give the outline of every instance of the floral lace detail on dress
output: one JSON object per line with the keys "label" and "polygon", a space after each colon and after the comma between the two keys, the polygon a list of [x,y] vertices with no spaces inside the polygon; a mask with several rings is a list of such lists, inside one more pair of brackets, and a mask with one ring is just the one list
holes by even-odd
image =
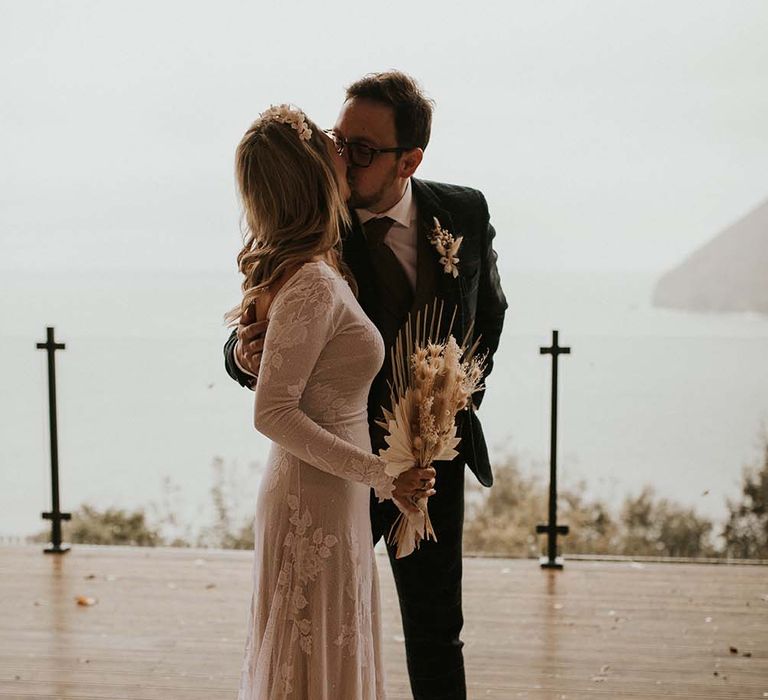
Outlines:
{"label": "floral lace detail on dress", "polygon": [[286,584],[290,590],[285,593],[289,606],[288,620],[294,625],[291,634],[291,642],[298,641],[300,649],[309,656],[312,652],[312,622],[304,616],[303,610],[307,605],[306,591],[305,587],[317,579],[325,562],[331,555],[331,550],[338,542],[338,538],[332,534],[324,534],[323,529],[319,527],[314,529],[310,535],[309,531],[312,525],[312,517],[308,508],[300,509],[299,497],[290,493],[287,498],[287,504],[292,513],[289,519],[294,528],[286,535],[284,546],[287,550],[286,564],[291,563],[293,570],[293,586]]}
{"label": "floral lace detail on dress", "polygon": [[328,423],[336,421],[342,411],[347,405],[347,400],[341,394],[337,388],[330,384],[318,384],[313,387],[313,397],[324,406],[324,414],[323,418],[324,422]]}
{"label": "floral lace detail on dress", "polygon": [[264,478],[268,478],[268,490],[273,491],[286,476],[291,463],[289,454],[285,452],[282,451],[278,452],[272,469]]}
{"label": "floral lace detail on dress", "polygon": [[310,656],[313,650],[312,622],[306,615],[308,587],[320,574],[325,562],[331,555],[331,550],[338,544],[338,538],[331,534],[324,534],[322,528],[315,528],[310,535],[309,531],[312,525],[312,517],[308,508],[301,509],[299,499],[295,494],[289,494],[286,500],[291,513],[289,521],[293,527],[287,534],[283,543],[285,555],[277,584],[281,600],[287,602],[287,623],[291,625],[290,634],[291,647],[288,658],[280,665],[280,680],[283,696],[287,697],[293,693],[296,645],[303,654]]}
{"label": "floral lace detail on dress", "polygon": [[391,477],[384,473],[382,473],[377,481],[371,485],[379,502],[386,500],[392,499],[392,495],[394,490],[394,477]]}
{"label": "floral lace detail on dress", "polygon": [[366,668],[370,660],[369,650],[360,635],[362,630],[366,630],[372,627],[370,595],[364,588],[366,580],[360,561],[360,542],[356,530],[350,530],[346,538],[352,565],[351,575],[345,581],[345,594],[352,604],[352,609],[357,612],[350,615],[352,621],[342,623],[339,634],[333,642],[349,657],[358,657],[362,668]]}
{"label": "floral lace detail on dress", "polygon": [[347,656],[353,656],[356,654],[358,647],[358,638],[357,627],[354,625],[342,624],[342,630],[334,642],[335,645],[341,647]]}
{"label": "floral lace detail on dress", "polygon": [[300,270],[280,291],[274,300],[267,317],[272,318],[280,314],[279,307],[284,306],[289,318],[275,326],[270,335],[270,351],[263,356],[259,375],[268,380],[273,372],[283,368],[284,358],[284,351],[305,343],[309,336],[309,327],[312,321],[328,316],[332,310],[334,300],[331,280],[323,278],[299,278]]}

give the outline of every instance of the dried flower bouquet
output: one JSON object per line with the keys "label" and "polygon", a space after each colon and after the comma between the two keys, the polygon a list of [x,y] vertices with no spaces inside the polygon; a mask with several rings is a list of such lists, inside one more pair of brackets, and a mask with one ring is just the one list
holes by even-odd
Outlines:
{"label": "dried flower bouquet", "polygon": [[[459,411],[470,408],[472,394],[481,389],[485,358],[475,356],[479,338],[468,348],[471,328],[460,346],[451,333],[453,318],[444,337],[439,333],[444,306],[435,304],[416,314],[415,324],[410,317],[401,331],[391,352],[393,380],[390,385],[392,410],[383,409],[384,419],[377,422],[390,433],[385,438],[388,447],[381,451],[381,456],[386,462],[385,472],[394,477],[414,466],[426,468],[440,461],[450,461],[459,454],[456,450],[461,438],[457,436],[456,417]],[[413,552],[425,538],[437,540],[429,515],[426,496],[415,502],[419,512],[410,513],[398,505],[401,511],[389,534],[389,541],[397,543],[396,557],[401,558]]]}

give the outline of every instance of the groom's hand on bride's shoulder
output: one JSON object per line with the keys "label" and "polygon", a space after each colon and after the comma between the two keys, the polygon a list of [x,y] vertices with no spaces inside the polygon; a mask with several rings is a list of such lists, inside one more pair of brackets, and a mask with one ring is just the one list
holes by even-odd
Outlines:
{"label": "groom's hand on bride's shoulder", "polygon": [[267,321],[256,321],[255,310],[252,305],[244,313],[237,328],[237,342],[235,346],[235,358],[241,369],[254,376],[258,376],[264,344],[264,338],[268,323]]}

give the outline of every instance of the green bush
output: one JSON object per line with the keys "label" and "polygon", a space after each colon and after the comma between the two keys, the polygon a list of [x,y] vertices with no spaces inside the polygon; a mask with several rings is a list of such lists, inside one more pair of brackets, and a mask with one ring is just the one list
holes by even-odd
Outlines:
{"label": "green bush", "polygon": [[712,522],[697,515],[693,509],[684,507],[667,499],[658,499],[653,488],[647,486],[638,495],[625,498],[621,513],[621,540],[617,553],[626,555],[684,557],[717,557],[717,552],[711,541],[711,534],[714,526]]}
{"label": "green bush", "polygon": [[722,534],[725,541],[725,552],[727,556],[737,558],[753,558],[768,559],[768,435],[764,435],[760,465],[749,466],[744,469],[742,479],[742,498],[740,502],[728,500],[729,517]]}
{"label": "green bush", "polygon": [[532,529],[546,511],[546,493],[538,481],[521,473],[515,457],[508,457],[502,464],[494,467],[495,477],[493,488],[484,490],[472,480],[469,485],[464,530],[464,552],[481,553],[523,557],[536,555],[537,549],[536,539]]}
{"label": "green bush", "polygon": [[[583,482],[575,487],[561,489],[558,495],[558,522],[569,526],[571,532],[561,541],[564,551],[574,554],[619,554],[633,556],[705,557],[716,556],[717,552],[711,543],[713,524],[693,511],[667,499],[658,499],[652,487],[645,487],[638,496],[627,496],[617,515],[603,501],[586,497],[586,487]],[[546,522],[548,511],[548,486],[543,480],[523,475],[515,458],[509,458],[494,467],[495,481],[491,489],[482,493],[472,485],[464,532],[464,549],[468,552],[512,556],[540,556],[544,543],[538,541],[535,530],[537,524]]]}
{"label": "green bush", "polygon": [[[65,542],[80,544],[147,546],[156,546],[164,544],[158,529],[148,524],[143,508],[132,511],[111,508],[101,511],[90,505],[84,504],[72,514],[72,520],[62,523],[62,537]],[[39,542],[48,542],[50,531],[44,531],[35,536],[33,540]]]}

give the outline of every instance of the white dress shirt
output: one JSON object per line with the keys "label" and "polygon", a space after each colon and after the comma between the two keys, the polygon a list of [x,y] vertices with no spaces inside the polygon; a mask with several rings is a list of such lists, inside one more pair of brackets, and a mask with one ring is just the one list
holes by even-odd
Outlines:
{"label": "white dress shirt", "polygon": [[401,199],[388,210],[380,213],[375,213],[365,209],[355,209],[361,224],[365,224],[373,218],[388,217],[394,221],[384,240],[385,244],[393,251],[404,270],[414,291],[416,287],[417,275],[417,207],[413,199],[411,183],[409,178],[404,194]]}

